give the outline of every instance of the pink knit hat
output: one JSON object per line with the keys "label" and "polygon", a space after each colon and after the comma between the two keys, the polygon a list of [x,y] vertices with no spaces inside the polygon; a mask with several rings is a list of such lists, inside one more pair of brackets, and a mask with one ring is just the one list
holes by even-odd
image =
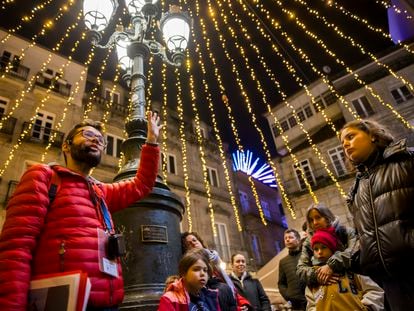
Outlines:
{"label": "pink knit hat", "polygon": [[319,243],[323,244],[327,247],[333,252],[335,252],[338,248],[338,239],[335,233],[335,231],[334,227],[330,227],[326,228],[323,228],[316,230],[311,239],[311,245],[313,249],[314,245],[314,244]]}

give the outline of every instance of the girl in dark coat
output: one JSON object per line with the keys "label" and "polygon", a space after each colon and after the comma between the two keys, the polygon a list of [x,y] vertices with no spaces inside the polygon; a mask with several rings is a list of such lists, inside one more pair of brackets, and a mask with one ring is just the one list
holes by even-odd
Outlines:
{"label": "girl in dark coat", "polygon": [[356,120],[346,124],[341,131],[341,142],[346,156],[358,170],[355,183],[350,192],[347,203],[354,218],[354,223],[360,240],[360,264],[363,273],[368,275],[383,287],[390,310],[410,310],[414,304],[414,207],[414,155],[406,146],[405,140],[395,141],[391,134],[382,126],[371,120]]}
{"label": "girl in dark coat", "polygon": [[[297,266],[297,274],[303,283],[311,287],[333,283],[337,281],[335,274],[341,273],[346,270],[351,268],[351,259],[357,248],[357,238],[354,229],[341,225],[338,218],[334,215],[330,209],[323,204],[312,204],[308,209],[306,215],[308,226],[308,236],[303,243],[302,248],[302,253]],[[329,259],[326,264],[315,270],[312,266],[312,260],[313,252],[310,241],[315,230],[326,228],[333,227],[340,242],[338,249]]]}

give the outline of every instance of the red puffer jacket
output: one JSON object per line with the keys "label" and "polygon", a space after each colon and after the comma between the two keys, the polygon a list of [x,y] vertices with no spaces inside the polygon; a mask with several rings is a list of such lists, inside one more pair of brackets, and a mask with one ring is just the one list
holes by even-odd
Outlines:
{"label": "red puffer jacket", "polygon": [[[124,294],[120,263],[118,263],[119,277],[115,278],[99,271],[97,228],[104,228],[104,223],[99,208],[92,203],[86,178],[66,168],[59,166],[53,167],[60,179],[60,187],[50,208],[48,193],[52,172],[48,165],[35,165],[24,174],[11,199],[8,204],[6,218],[0,238],[0,311],[26,311],[28,289],[31,277],[41,274],[54,273],[62,271],[80,270],[87,272],[92,284],[89,305],[96,307],[106,307],[121,304]],[[159,157],[159,148],[145,145],[142,150],[140,166],[134,179],[110,184],[102,184],[101,191],[111,212],[123,209],[147,195],[154,185],[158,169]]]}

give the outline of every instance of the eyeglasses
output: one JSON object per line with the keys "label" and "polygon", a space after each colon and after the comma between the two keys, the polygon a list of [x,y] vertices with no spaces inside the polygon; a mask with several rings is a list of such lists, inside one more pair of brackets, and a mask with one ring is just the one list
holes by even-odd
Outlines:
{"label": "eyeglasses", "polygon": [[94,132],[90,130],[87,130],[83,129],[81,130],[72,136],[74,137],[78,134],[81,133],[83,137],[87,139],[88,140],[93,141],[95,138],[96,140],[98,145],[102,147],[106,147],[107,144],[103,136]]}

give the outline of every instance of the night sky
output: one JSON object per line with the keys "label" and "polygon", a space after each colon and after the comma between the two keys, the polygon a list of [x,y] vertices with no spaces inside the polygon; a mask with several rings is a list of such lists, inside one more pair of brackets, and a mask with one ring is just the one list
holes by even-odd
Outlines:
{"label": "night sky", "polygon": [[[350,17],[352,14],[360,20],[364,19],[373,27],[388,32],[387,10],[379,1],[367,0],[351,1],[347,0],[333,1],[334,5],[327,5],[328,1],[316,0],[264,0],[260,1],[246,0],[194,0],[185,2],[183,9],[192,12],[195,38],[190,39],[189,48],[198,101],[198,107],[203,120],[210,124],[211,120],[201,79],[203,75],[197,62],[198,58],[193,39],[200,45],[204,57],[203,62],[209,72],[205,77],[210,89],[223,139],[229,143],[232,151],[237,148],[224,105],[221,100],[222,96],[214,71],[215,66],[207,56],[209,52],[213,54],[225,88],[225,92],[235,116],[235,120],[243,147],[254,151],[264,159],[264,155],[259,136],[251,121],[252,117],[247,110],[245,102],[230,63],[225,56],[225,51],[230,55],[237,67],[243,87],[251,104],[259,126],[264,133],[272,155],[276,155],[267,121],[262,116],[266,109],[261,95],[246,66],[245,59],[247,59],[261,85],[269,104],[273,107],[282,100],[268,74],[262,67],[258,56],[251,47],[252,43],[258,47],[268,68],[280,83],[281,89],[289,96],[301,88],[297,81],[299,79],[308,85],[318,77],[292,47],[292,43],[306,52],[314,66],[319,70],[328,65],[332,74],[343,72],[344,68],[325,52],[324,48],[309,39],[297,25],[294,18],[289,18],[286,12],[292,12],[308,30],[317,35],[337,57],[350,66],[360,63],[368,58],[358,47],[353,47],[348,40],[340,38],[336,32],[326,26],[322,20],[314,17],[307,8],[311,9],[330,23],[335,25],[371,53],[377,53],[393,45],[391,40],[383,37],[380,33],[369,30],[366,25]],[[31,9],[35,6],[49,1],[36,1],[16,0],[11,4],[3,3],[0,13],[0,28],[13,29],[22,23],[21,17],[31,15]],[[36,40],[39,44],[53,47],[76,18],[82,6],[82,1],[77,1],[67,13],[43,36]],[[46,20],[53,19],[62,5],[68,1],[57,0],[39,10],[32,21],[24,23],[18,34],[30,38],[37,34]],[[152,100],[161,101],[163,96],[161,89],[161,60],[155,59],[154,66]],[[174,70],[170,67],[167,73],[169,106],[174,109],[176,92]],[[273,51],[270,43],[260,33],[262,28],[283,56],[297,72],[297,78],[292,77],[282,62],[280,57]],[[190,96],[186,71],[182,69],[183,98],[187,114],[191,116]],[[68,54],[74,42],[84,28],[82,22],[62,47],[62,54]],[[85,62],[90,42],[83,42],[73,58],[80,62]],[[100,50],[89,69],[92,73],[97,74],[105,52]],[[116,57],[114,52],[104,77],[108,79],[113,79]],[[126,26],[129,18],[122,16],[123,3],[118,9],[117,20],[121,17]],[[266,12],[279,23],[280,28],[276,29],[269,21]],[[206,38],[202,36],[200,19],[205,23],[207,32]],[[214,12],[214,16],[218,23],[219,31],[213,26],[210,12]],[[226,40],[227,50],[224,51],[219,39],[219,34]],[[233,39],[229,31],[230,27],[236,32],[237,40]],[[293,42],[287,42],[281,31],[286,32]],[[250,38],[245,40],[240,24]],[[207,49],[205,38],[210,40],[211,50]],[[115,21],[109,27],[108,34],[114,29]],[[244,49],[246,57],[241,56],[240,45]],[[161,11],[166,11],[167,4],[163,2],[164,7]],[[171,1],[167,3],[176,5],[177,1]],[[200,11],[198,15],[196,9],[198,3]],[[246,11],[242,8],[241,3],[245,5]],[[208,11],[210,2],[212,11]],[[228,8],[230,2],[232,11]],[[348,16],[342,12],[349,12]]]}

